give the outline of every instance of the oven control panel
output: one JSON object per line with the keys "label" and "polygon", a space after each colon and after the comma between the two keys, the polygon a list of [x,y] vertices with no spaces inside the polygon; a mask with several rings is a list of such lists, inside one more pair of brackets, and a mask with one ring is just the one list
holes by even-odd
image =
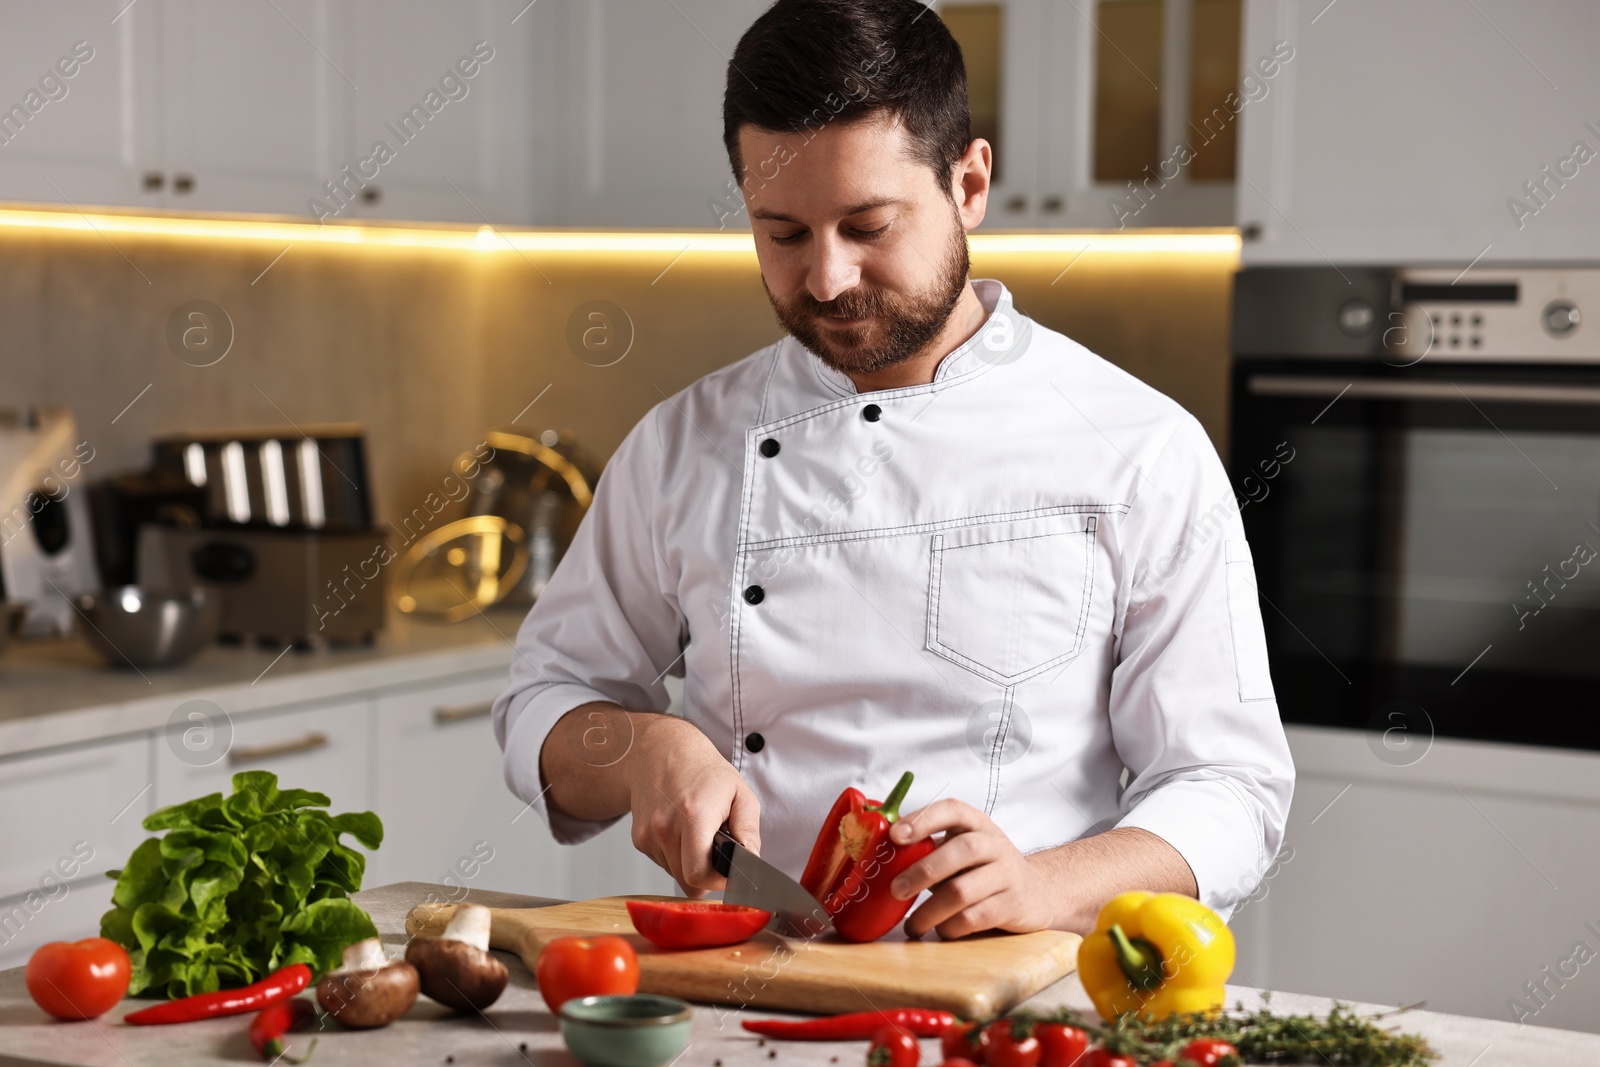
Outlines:
{"label": "oven control panel", "polygon": [[[1380,342],[1384,352],[1413,361],[1423,358],[1454,361],[1521,360],[1556,362],[1600,362],[1600,269],[1480,269],[1468,273],[1445,270],[1403,270],[1395,273],[1388,323],[1373,323],[1371,329],[1382,332]],[[1339,313],[1341,330],[1355,313],[1344,307]]]}

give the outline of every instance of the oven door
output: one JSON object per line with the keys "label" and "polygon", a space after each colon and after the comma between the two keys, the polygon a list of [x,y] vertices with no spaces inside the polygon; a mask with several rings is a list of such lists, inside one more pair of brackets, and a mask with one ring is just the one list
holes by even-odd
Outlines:
{"label": "oven door", "polygon": [[1232,464],[1255,561],[1278,701],[1285,721],[1600,750],[1600,715],[1594,714],[1600,671],[1600,368],[1420,365],[1402,369],[1353,361],[1250,360],[1235,365]]}

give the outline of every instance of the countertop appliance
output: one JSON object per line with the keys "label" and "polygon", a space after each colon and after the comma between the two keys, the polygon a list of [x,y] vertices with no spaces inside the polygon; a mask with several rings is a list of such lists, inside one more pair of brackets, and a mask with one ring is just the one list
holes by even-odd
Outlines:
{"label": "countertop appliance", "polygon": [[385,532],[373,527],[362,428],[354,424],[177,433],[154,442],[154,467],[177,475],[205,493],[199,528],[145,523],[139,527],[136,568],[141,585],[180,590],[204,584],[220,592],[222,600],[220,634],[226,639],[309,648],[332,643],[369,642],[384,625],[389,564],[394,557]]}
{"label": "countertop appliance", "polygon": [[1252,549],[1277,698],[1285,722],[1371,729],[1394,761],[1404,762],[1407,741],[1439,736],[1600,750],[1600,719],[1590,713],[1600,674],[1600,348],[1600,272],[1600,268],[1360,268],[1327,266],[1246,268],[1235,280],[1231,473]]}
{"label": "countertop appliance", "polygon": [[20,629],[23,636],[64,636],[74,631],[75,617],[71,597],[98,586],[89,511],[82,487],[84,466],[94,459],[94,447],[79,438],[72,411],[60,406],[0,410],[0,599],[28,604]]}

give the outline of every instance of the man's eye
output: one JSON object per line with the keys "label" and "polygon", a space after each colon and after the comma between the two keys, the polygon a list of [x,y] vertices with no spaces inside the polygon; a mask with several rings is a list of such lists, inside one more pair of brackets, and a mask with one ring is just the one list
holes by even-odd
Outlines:
{"label": "man's eye", "polygon": [[782,236],[774,235],[770,235],[770,239],[776,244],[783,245],[794,244],[804,236],[804,231],[793,234]]}
{"label": "man's eye", "polygon": [[874,230],[857,230],[856,234],[859,238],[871,240],[879,238],[887,232],[890,227],[886,224]]}

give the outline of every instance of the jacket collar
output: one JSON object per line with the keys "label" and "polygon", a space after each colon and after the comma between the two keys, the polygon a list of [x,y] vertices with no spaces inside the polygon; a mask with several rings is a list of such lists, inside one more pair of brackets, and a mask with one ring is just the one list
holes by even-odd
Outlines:
{"label": "jacket collar", "polygon": [[[983,326],[969,339],[946,355],[936,367],[933,380],[936,385],[994,365],[1010,362],[1019,355],[1031,332],[1031,322],[1025,317],[1015,312],[1011,292],[997,279],[971,279],[970,283],[988,314]],[[827,390],[839,396],[856,395],[858,391],[854,382],[848,375],[829,366],[795,340],[794,345],[811,365],[818,379]]]}

